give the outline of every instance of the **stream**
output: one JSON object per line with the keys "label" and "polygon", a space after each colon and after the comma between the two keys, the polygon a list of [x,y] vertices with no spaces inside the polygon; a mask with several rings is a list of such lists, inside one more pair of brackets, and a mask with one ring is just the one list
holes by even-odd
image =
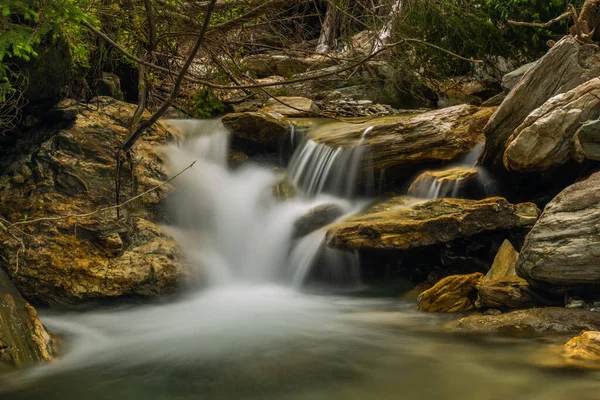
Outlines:
{"label": "stream", "polygon": [[[186,136],[184,142],[166,149],[173,174],[196,161],[195,167],[177,179],[168,207],[172,223],[169,229],[182,248],[192,267],[189,286],[178,296],[143,305],[125,304],[92,310],[39,312],[45,325],[62,338],[63,354],[58,361],[8,375],[2,383],[0,398],[14,400],[66,400],[311,399],[401,399],[496,400],[515,399],[548,400],[571,398],[583,400],[600,398],[600,373],[571,371],[553,365],[553,347],[566,341],[563,337],[536,339],[455,336],[444,332],[444,323],[455,317],[418,313],[414,302],[384,295],[373,296],[372,288],[361,284],[357,258],[354,254],[324,248],[325,230],[318,230],[300,239],[293,240],[294,221],[318,205],[333,204],[346,216],[357,212],[371,200],[356,196],[358,149],[332,151],[305,138],[295,151],[287,174],[304,195],[281,202],[273,196],[273,189],[285,176],[261,165],[246,165],[232,171],[227,166],[229,136],[219,121],[178,121]],[[318,266],[346,285],[332,287],[306,283],[316,259],[325,259]]]}

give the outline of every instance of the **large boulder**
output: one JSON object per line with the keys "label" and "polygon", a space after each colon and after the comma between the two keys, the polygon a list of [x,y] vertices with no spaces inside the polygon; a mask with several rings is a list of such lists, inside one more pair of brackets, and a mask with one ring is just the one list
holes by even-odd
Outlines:
{"label": "large boulder", "polygon": [[[184,272],[184,263],[175,242],[156,224],[165,222],[162,203],[169,188],[164,185],[122,208],[120,219],[114,211],[96,212],[115,203],[115,148],[127,138],[129,122],[136,106],[103,96],[94,103],[94,108],[73,103],[68,108],[71,120],[57,121],[30,134],[10,153],[4,157],[0,179],[0,214],[6,221],[24,223],[40,218],[48,219],[15,227],[10,232],[24,241],[25,248],[10,235],[0,236],[0,265],[10,273],[16,285],[28,299],[48,303],[72,303],[88,299],[124,296],[153,296],[171,292],[181,282]],[[133,182],[127,166],[122,176],[121,199],[126,199],[157,186],[168,177],[160,150],[177,134],[158,122],[135,146],[133,160],[135,165]],[[85,217],[64,217],[90,213]]]}
{"label": "large boulder", "polygon": [[291,123],[284,117],[280,114],[273,112],[244,112],[240,113],[233,113],[227,114],[221,119],[226,128],[231,131],[234,136],[255,145],[266,147],[270,149],[276,149],[281,140],[291,133],[293,127]]}
{"label": "large boulder", "polygon": [[320,55],[315,55],[306,57],[282,55],[278,54],[258,54],[245,57],[242,61],[242,65],[249,71],[259,78],[265,78],[273,75],[277,75],[286,77],[290,77],[296,74],[304,73],[308,71],[332,66],[335,62],[332,58]]}
{"label": "large boulder", "polygon": [[397,176],[407,177],[432,164],[450,161],[467,154],[478,144],[483,143],[482,129],[495,108],[482,108],[466,105],[462,105],[411,116],[398,116],[373,119],[361,124],[337,123],[326,124],[314,131],[311,137],[316,143],[322,143],[334,148],[344,147],[363,146],[368,157],[364,162],[365,169],[373,168],[377,171],[385,171],[386,178]]}
{"label": "large boulder", "polygon": [[372,207],[363,213],[330,226],[327,233],[327,242],[329,246],[344,249],[371,249],[406,250],[444,243],[486,232],[532,227],[539,215],[539,209],[532,203],[513,205],[499,196],[482,200],[450,199],[440,199],[414,204],[414,199],[401,196],[387,200]]}
{"label": "large boulder", "polygon": [[14,286],[5,271],[0,267],[0,372],[6,369],[29,366],[36,363],[53,360],[55,353],[55,341],[52,336],[43,325],[37,316],[36,310],[28,303],[24,299]]}
{"label": "large boulder", "polygon": [[587,179],[566,188],[548,204],[540,218],[527,237],[518,259],[516,268],[519,275],[525,278],[533,285],[540,286],[555,292],[583,290],[597,290],[600,286],[600,237],[597,230],[600,223],[600,173],[595,173]]}
{"label": "large boulder", "polygon": [[595,78],[565,93],[560,94],[550,99],[539,108],[533,111],[508,139],[503,159],[505,168],[514,171],[542,172],[562,165],[569,161],[573,155],[574,145],[573,137],[583,122],[600,117],[600,78]]}
{"label": "large boulder", "polygon": [[520,310],[498,315],[478,315],[468,316],[452,322],[446,326],[450,331],[471,334],[500,334],[522,336],[540,336],[559,333],[563,334],[580,332],[582,330],[596,330],[600,328],[600,313],[582,310],[573,310],[555,307]]}
{"label": "large boulder", "polygon": [[516,129],[532,111],[540,107],[551,98],[559,94],[567,92],[588,81],[600,75],[600,49],[594,45],[582,45],[573,37],[567,36],[553,46],[545,56],[536,63],[513,89],[491,118],[484,130],[486,138],[486,147],[481,159],[483,164],[501,168],[506,142]]}

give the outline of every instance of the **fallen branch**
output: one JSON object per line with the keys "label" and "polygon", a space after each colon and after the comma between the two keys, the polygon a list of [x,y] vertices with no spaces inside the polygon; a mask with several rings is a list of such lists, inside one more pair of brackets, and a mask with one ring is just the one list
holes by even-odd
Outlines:
{"label": "fallen branch", "polygon": [[516,21],[512,20],[508,20],[509,24],[517,26],[522,26],[540,28],[546,28],[564,19],[572,16],[573,14],[571,10],[569,10],[557,17],[545,23],[536,23]]}

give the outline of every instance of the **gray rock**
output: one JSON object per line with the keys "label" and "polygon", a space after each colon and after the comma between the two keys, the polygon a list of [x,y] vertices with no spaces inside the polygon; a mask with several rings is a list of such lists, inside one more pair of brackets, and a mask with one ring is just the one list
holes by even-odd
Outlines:
{"label": "gray rock", "polygon": [[581,162],[585,158],[591,160],[600,161],[600,120],[595,120],[584,123],[575,135],[575,145],[576,153],[575,158]]}
{"label": "gray rock", "polygon": [[506,142],[516,129],[532,111],[540,107],[549,99],[557,95],[568,91],[593,78],[600,76],[600,50],[597,46],[579,44],[572,36],[567,36],[550,49],[548,53],[533,67],[513,89],[489,121],[484,130],[486,138],[486,147],[481,159],[483,164],[497,168],[503,168],[502,161]]}
{"label": "gray rock", "polygon": [[594,78],[565,93],[553,97],[537,109],[533,111],[508,139],[503,159],[504,165],[507,170],[520,171],[545,171],[562,165],[571,159],[573,152],[573,137],[582,123],[600,115],[600,79]]}
{"label": "gray rock", "polygon": [[600,224],[600,173],[595,173],[586,180],[568,187],[550,202],[526,239],[518,259],[516,269],[518,274],[526,279],[532,284],[554,292],[563,292],[567,290],[571,293],[600,289],[600,237],[598,231]]}
{"label": "gray rock", "polygon": [[536,61],[524,65],[513,71],[507,74],[502,78],[502,82],[501,86],[505,93],[508,93],[520,82],[524,75],[536,65],[538,61]]}

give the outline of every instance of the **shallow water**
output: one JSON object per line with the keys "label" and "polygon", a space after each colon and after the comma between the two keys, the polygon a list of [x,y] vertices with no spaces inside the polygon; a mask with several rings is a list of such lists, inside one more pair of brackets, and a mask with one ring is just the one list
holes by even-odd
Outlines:
{"label": "shallow water", "polygon": [[304,192],[299,198],[283,201],[273,198],[273,186],[281,181],[281,175],[264,167],[247,165],[233,172],[227,168],[228,134],[217,120],[179,122],[189,139],[167,150],[173,174],[196,161],[195,167],[175,181],[170,207],[173,226],[169,227],[188,259],[193,277],[187,292],[168,302],[80,312],[41,313],[43,324],[64,339],[61,359],[48,364],[1,377],[0,400],[77,400],[308,399],[312,400],[383,399],[505,400],[510,399],[557,400],[568,397],[583,400],[600,398],[600,374],[544,367],[552,357],[548,341],[458,337],[443,333],[443,324],[454,317],[417,313],[413,303],[394,298],[369,298],[360,293],[307,289],[304,284],[319,257],[319,267],[329,269],[326,275],[346,284],[359,282],[357,256],[324,248],[325,230],[318,230],[299,240],[293,239],[293,221],[319,204],[333,204],[347,214],[357,212],[365,201],[350,197],[356,184],[352,169],[360,152],[348,149],[348,158],[335,150],[318,148],[306,140],[297,148],[298,156],[290,168]]}
{"label": "shallow water", "polygon": [[213,399],[482,399],[580,399],[599,399],[600,376],[596,373],[549,368],[537,365],[546,359],[547,340],[464,338],[442,333],[441,326],[449,317],[417,313],[412,303],[389,299],[375,299],[302,293],[275,285],[252,286],[233,285],[180,299],[172,303],[115,310],[43,316],[44,323],[67,339],[67,350],[62,360],[7,377],[0,398],[17,400],[134,399],[162,400]]}

